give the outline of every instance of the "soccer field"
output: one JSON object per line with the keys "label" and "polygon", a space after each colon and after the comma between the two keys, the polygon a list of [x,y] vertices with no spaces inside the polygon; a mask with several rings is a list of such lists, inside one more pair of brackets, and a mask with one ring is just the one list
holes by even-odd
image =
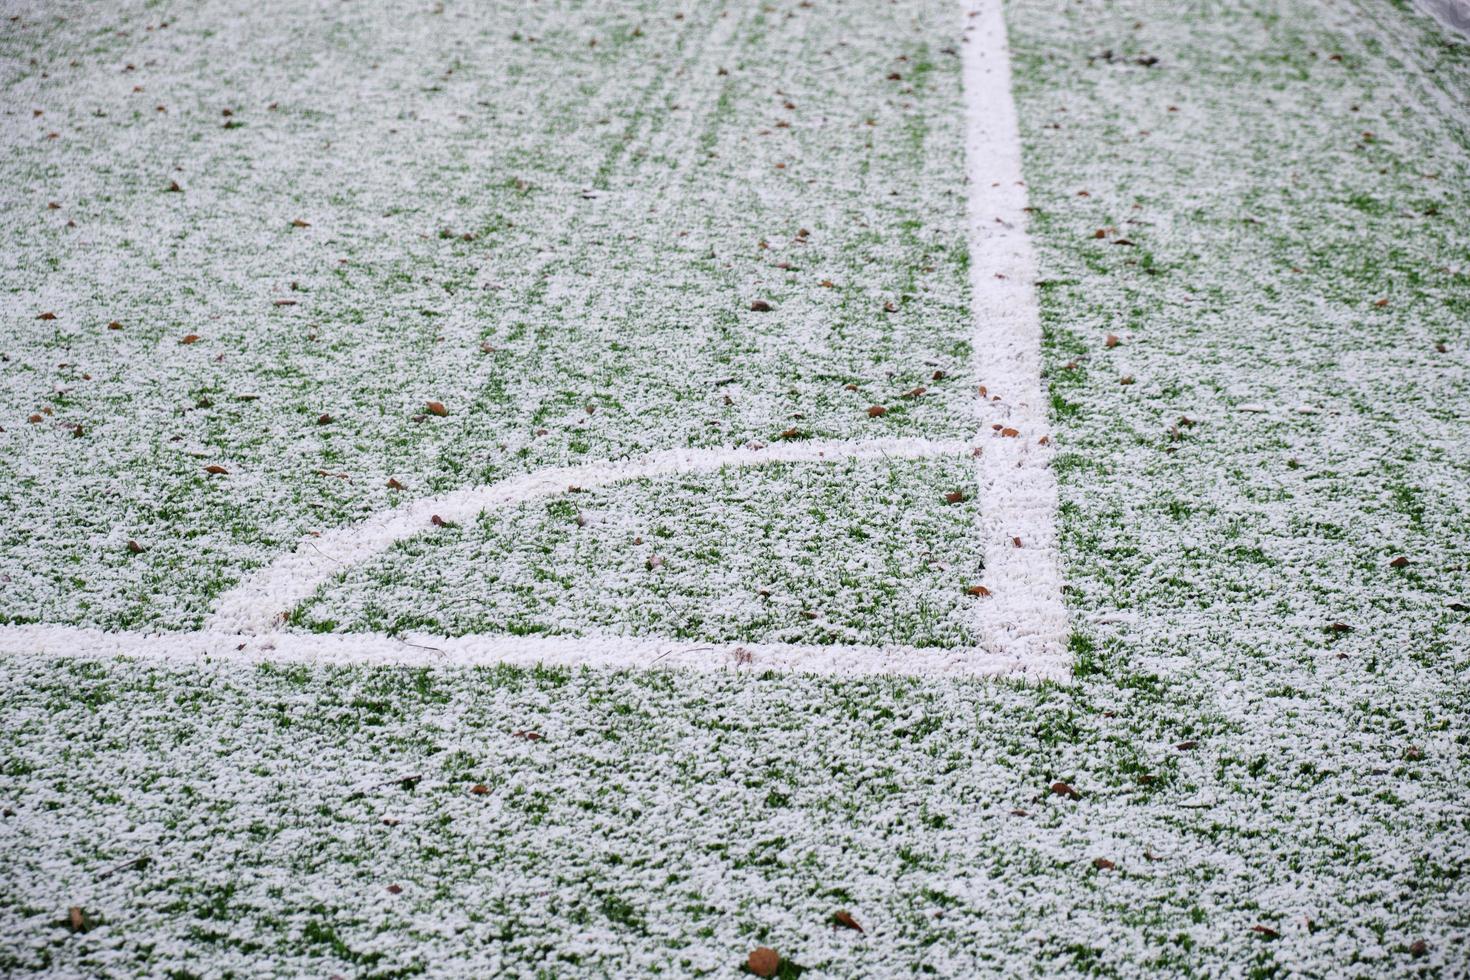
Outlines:
{"label": "soccer field", "polygon": [[1470,961],[1470,43],[1400,1],[844,2],[108,2],[9,1],[0,37],[0,807],[0,972],[19,975],[738,975],[774,948],[780,975],[1467,976]]}

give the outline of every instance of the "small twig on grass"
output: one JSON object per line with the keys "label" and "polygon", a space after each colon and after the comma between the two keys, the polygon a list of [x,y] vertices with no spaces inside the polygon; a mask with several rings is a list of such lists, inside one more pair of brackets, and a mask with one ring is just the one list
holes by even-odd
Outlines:
{"label": "small twig on grass", "polygon": [[315,542],[308,539],[306,543],[312,547],[320,555],[336,564],[342,565],[342,562],[338,559],[334,558],[323,551],[315,544]]}
{"label": "small twig on grass", "polygon": [[423,779],[422,774],[417,773],[409,775],[396,777],[377,783],[368,786],[353,792],[348,798],[353,800],[362,798],[369,792],[378,788],[396,785],[406,790],[414,787]]}
{"label": "small twig on grass", "polygon": [[[657,657],[650,661],[650,666],[657,663],[675,652],[676,648],[670,648],[662,653]],[[689,648],[678,652],[687,653],[691,653],[713,651],[715,648],[711,646]]]}
{"label": "small twig on grass", "polygon": [[107,869],[97,874],[96,878],[99,880],[105,879],[121,871],[144,867],[150,860],[150,856],[146,854],[136,857]]}

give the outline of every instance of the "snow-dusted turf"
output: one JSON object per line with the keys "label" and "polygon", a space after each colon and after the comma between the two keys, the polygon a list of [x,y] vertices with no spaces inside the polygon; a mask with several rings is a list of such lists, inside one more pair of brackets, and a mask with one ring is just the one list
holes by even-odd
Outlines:
{"label": "snow-dusted turf", "polygon": [[[752,946],[770,944],[809,974],[1465,975],[1470,925],[1469,739],[1470,281],[1470,46],[1401,3],[1228,0],[1207,5],[1027,2],[1007,7],[1035,247],[1074,671],[1073,684],[773,673],[363,666],[9,654],[1,659],[0,967],[9,973],[735,974]],[[539,471],[676,449],[904,437],[963,443],[983,426],[966,254],[961,32],[976,21],[947,3],[837,3],[747,5],[13,4],[0,44],[4,88],[1,613],[9,623],[181,631],[203,628],[214,604],[296,545],[402,505]],[[309,598],[296,625],[477,629],[489,609],[559,630],[641,630],[658,615],[657,635],[872,643],[884,618],[907,644],[968,642],[964,584],[991,561],[956,529],[986,521],[986,471],[957,454],[663,476],[520,505],[507,523],[467,520],[410,537]],[[867,932],[831,927],[847,909]]]}
{"label": "snow-dusted turf", "polygon": [[[147,23],[144,67],[126,60],[120,71],[138,84],[120,94],[79,69],[70,84],[23,77],[56,100],[116,98],[129,119],[95,125],[105,141],[136,134],[130,168],[169,176],[116,185],[84,132],[18,139],[16,187],[49,197],[36,219],[88,205],[37,248],[33,226],[17,244],[13,314],[27,333],[8,394],[21,426],[5,500],[16,510],[4,621],[131,631],[272,630],[324,578],[394,542],[478,511],[583,483],[777,459],[788,446],[816,461],[904,440],[899,457],[973,451],[987,503],[968,584],[951,582],[941,604],[967,607],[971,667],[1053,673],[1063,654],[1047,432],[1038,385],[1031,257],[1021,230],[1020,158],[997,16],[971,99],[971,166],[986,178],[967,189],[957,47],[923,18],[860,11],[788,31],[764,9],[553,9],[522,25],[505,11],[403,12],[425,25],[418,45],[449,64],[422,93],[405,93],[407,66],[387,82],[395,112],[368,118],[325,80],[357,76],[372,91],[384,42],[406,36],[391,10],[366,15],[349,42],[342,18],[291,5],[231,24],[244,49],[202,71],[187,59],[210,39],[207,17]],[[296,21],[298,31],[325,30],[315,87],[286,86],[279,63],[253,79],[265,108],[253,111],[231,68]],[[414,134],[401,169],[375,160],[348,182],[320,159],[369,131],[390,148]],[[647,623],[668,592],[653,567],[643,583],[623,591],[614,621]],[[150,85],[178,86],[177,62],[201,90],[182,106],[135,109]],[[128,236],[115,269],[76,261],[109,233]],[[146,296],[118,292],[182,258],[191,264]],[[939,487],[909,501],[921,526],[950,504]],[[965,241],[965,200],[986,215],[974,266]],[[912,626],[894,621],[865,642],[903,648]],[[763,611],[721,638],[771,639]],[[481,616],[480,633],[517,632],[521,617]],[[783,556],[769,549],[754,578],[779,578]],[[685,568],[707,584],[721,573],[716,557]],[[43,130],[55,121],[40,108],[14,126]],[[718,521],[681,544],[702,555]],[[794,530],[812,540],[821,516],[805,512]],[[872,632],[859,622],[837,622],[828,636]],[[668,51],[642,29],[657,11]],[[62,356],[54,391],[36,384]],[[205,149],[176,150],[180,127]],[[938,539],[911,542],[922,554],[944,547]],[[76,467],[78,451],[106,464]],[[7,634],[23,647],[36,630]],[[29,318],[21,303],[50,305]]]}
{"label": "snow-dusted turf", "polygon": [[[412,539],[325,587],[292,614],[292,620],[313,631],[426,632],[450,636],[503,630],[521,634],[581,633],[588,628],[710,642],[725,640],[974,646],[973,599],[964,590],[980,578],[973,463],[966,457],[929,463],[792,464],[645,481],[512,510],[487,512],[474,524]],[[967,498],[937,511],[924,506],[939,486]]]}
{"label": "snow-dusted turf", "polygon": [[21,569],[5,587],[8,620],[179,629],[201,626],[212,599],[245,571],[293,549],[303,534],[352,523],[405,501],[557,465],[604,461],[687,446],[721,449],[800,438],[972,437],[977,427],[965,272],[963,126],[951,21],[895,10],[783,14],[752,6],[638,4],[434,6],[224,2],[170,12],[156,6],[36,6],[7,30],[6,362],[5,557]]}

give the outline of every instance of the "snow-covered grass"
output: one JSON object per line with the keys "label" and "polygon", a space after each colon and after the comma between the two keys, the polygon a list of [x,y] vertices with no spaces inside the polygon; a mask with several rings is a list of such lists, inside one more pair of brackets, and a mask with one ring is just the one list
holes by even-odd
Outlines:
{"label": "snow-covered grass", "polygon": [[[726,672],[394,668],[1,657],[0,963],[7,972],[408,975],[737,974],[749,948],[769,944],[810,975],[1463,975],[1468,971],[1470,672],[1470,438],[1469,46],[1400,3],[1225,0],[1205,5],[1025,2],[1008,7],[1040,284],[1075,674],[1073,685]],[[677,446],[769,441],[792,426],[825,437],[970,436],[959,72],[962,17],[943,2],[837,4],[750,6],[541,6],[214,4],[185,8],[27,8],[5,28],[5,451],[0,455],[7,620],[196,628],[214,596],[307,532],[351,525],[367,511],[545,465]],[[627,625],[654,611],[688,622],[711,579],[684,570],[712,547],[741,557],[721,573],[757,589],[779,576],[792,600],[823,594],[823,578],[897,555],[913,569],[896,601],[949,602],[958,579],[901,549],[906,530],[920,526],[958,570],[972,547],[950,525],[985,499],[924,507],[921,489],[949,490],[948,461],[785,467],[595,490],[580,545],[557,505],[529,504],[507,523],[439,529],[333,585],[305,611],[328,619],[367,605],[464,625],[478,602],[517,603],[514,591],[482,590],[489,555],[532,577],[540,547],[570,547],[574,622]],[[652,604],[575,589],[641,572],[679,584]],[[842,527],[868,527],[883,496],[916,507],[827,563]],[[766,538],[762,515],[831,499],[835,526],[804,517]],[[621,539],[679,529],[659,570]],[[740,499],[721,537],[698,504],[725,488]],[[759,549],[789,547],[823,565],[814,582]],[[465,597],[415,605],[412,583]],[[196,469],[216,458],[232,473],[207,483]],[[412,420],[431,397],[451,414]],[[845,909],[867,932],[831,927]]]}
{"label": "snow-covered grass", "polygon": [[4,311],[8,362],[0,387],[0,508],[5,509],[3,619],[165,629],[198,628],[214,599],[244,574],[317,532],[412,499],[548,467],[690,446],[721,447],[806,437],[970,437],[976,428],[964,233],[963,130],[953,19],[907,8],[769,11],[755,5],[632,3],[593,4],[261,3],[16,5],[5,35]]}
{"label": "snow-covered grass", "polygon": [[692,640],[966,647],[978,643],[972,620],[977,598],[966,591],[981,580],[974,465],[968,457],[922,461],[785,464],[639,482],[483,514],[474,527],[453,527],[412,538],[340,577],[293,613],[292,620],[307,629],[457,635],[506,631],[519,634],[609,632]]}

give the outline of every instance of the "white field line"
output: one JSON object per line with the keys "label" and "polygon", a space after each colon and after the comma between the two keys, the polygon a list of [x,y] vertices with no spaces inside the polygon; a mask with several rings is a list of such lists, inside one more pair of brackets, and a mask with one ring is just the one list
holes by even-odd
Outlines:
{"label": "white field line", "polygon": [[982,385],[980,411],[989,435],[979,462],[986,583],[994,595],[976,606],[980,637],[988,650],[1003,650],[1025,661],[1065,671],[1067,623],[1063,602],[1056,530],[1057,495],[1044,396],[1040,380],[1040,323],[1035,291],[1035,258],[1025,229],[1027,198],[1001,0],[982,0],[968,13],[963,48],[963,81],[967,110],[967,169],[971,282],[976,366]]}
{"label": "white field line", "polygon": [[[630,460],[552,468],[403,505],[358,524],[303,540],[296,550],[254,573],[220,599],[204,630],[184,633],[107,633],[94,629],[51,625],[0,626],[0,652],[87,656],[123,655],[146,660],[277,660],[322,663],[468,666],[494,664],[788,670],[834,674],[1009,675],[1030,680],[1069,680],[1055,528],[1056,496],[1039,374],[1039,320],[1034,291],[1034,259],[1024,228],[1025,191],[1000,0],[984,0],[968,17],[964,48],[964,86],[967,110],[967,163],[975,358],[985,386],[980,408],[983,425],[976,440],[961,442],[897,439],[808,442],[718,450],[675,449]],[[993,594],[976,602],[979,646],[969,649],[778,644],[681,644],[650,638],[611,636],[563,638],[480,635],[399,639],[376,634],[316,635],[278,632],[285,614],[339,572],[380,554],[396,542],[431,529],[433,516],[454,524],[476,520],[481,513],[551,496],[644,478],[781,462],[816,464],[872,458],[916,459],[973,452],[984,444],[978,457],[987,586]]]}
{"label": "white field line", "polygon": [[75,657],[127,657],[146,662],[187,663],[214,661],[225,663],[299,662],[308,664],[426,667],[442,666],[465,667],[498,665],[627,668],[679,668],[739,671],[790,671],[845,676],[880,674],[938,676],[1007,675],[1027,682],[1067,680],[1065,669],[978,650],[838,645],[699,643],[619,636],[551,637],[482,634],[454,637],[414,636],[398,639],[378,634],[325,634],[279,633],[235,635],[213,631],[158,633],[111,633],[86,627],[46,626],[0,626],[0,652]]}

